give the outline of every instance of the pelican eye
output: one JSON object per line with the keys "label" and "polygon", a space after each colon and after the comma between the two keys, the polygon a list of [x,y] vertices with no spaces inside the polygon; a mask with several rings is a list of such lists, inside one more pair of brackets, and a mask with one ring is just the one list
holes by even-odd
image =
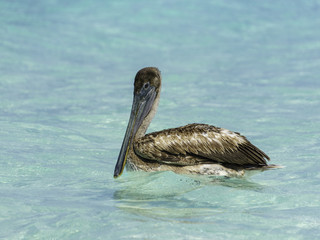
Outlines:
{"label": "pelican eye", "polygon": [[149,87],[150,85],[148,81],[147,83],[145,83],[143,87],[144,87],[144,89],[150,88]]}

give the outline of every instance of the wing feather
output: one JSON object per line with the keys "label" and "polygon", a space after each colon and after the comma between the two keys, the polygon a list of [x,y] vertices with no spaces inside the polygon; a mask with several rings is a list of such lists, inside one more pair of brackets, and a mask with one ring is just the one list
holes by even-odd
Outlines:
{"label": "wing feather", "polygon": [[258,165],[265,166],[269,157],[262,151],[253,145],[243,136],[235,132],[205,124],[190,124],[182,127],[169,129],[148,134],[134,142],[134,151],[140,156],[148,160],[162,162],[169,164],[182,165],[192,165],[207,162],[215,162],[240,165]]}

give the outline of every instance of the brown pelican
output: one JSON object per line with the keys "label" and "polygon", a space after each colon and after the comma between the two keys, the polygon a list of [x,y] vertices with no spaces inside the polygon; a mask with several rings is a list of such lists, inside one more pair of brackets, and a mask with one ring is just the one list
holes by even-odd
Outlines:
{"label": "brown pelican", "polygon": [[121,175],[125,166],[131,170],[156,171],[171,171],[182,174],[196,174],[226,176],[243,176],[246,170],[251,170],[273,168],[277,166],[271,165],[267,165],[268,156],[262,151],[253,145],[243,136],[236,132],[229,131],[229,130],[205,124],[191,124],[181,127],[163,130],[145,135],[147,129],[156,112],[159,103],[161,84],[161,78],[160,71],[154,67],[148,67],[139,70],[135,77],[134,86],[134,96],[130,118],[114,172],[115,178]]}

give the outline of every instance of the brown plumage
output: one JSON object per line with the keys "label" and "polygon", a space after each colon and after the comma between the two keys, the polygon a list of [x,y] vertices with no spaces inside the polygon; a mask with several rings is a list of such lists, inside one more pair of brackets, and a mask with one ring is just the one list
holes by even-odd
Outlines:
{"label": "brown plumage", "polygon": [[173,165],[180,165],[184,166],[189,165],[200,164],[204,162],[208,163],[212,162],[252,166],[258,165],[265,166],[267,161],[265,160],[270,158],[263,152],[253,145],[243,136],[225,129],[219,128],[205,124],[197,124],[193,123],[182,127],[165,130],[148,134],[136,140],[133,144],[136,154],[146,159]]}
{"label": "brown plumage", "polygon": [[244,176],[244,170],[274,168],[275,166],[268,166],[266,161],[270,158],[262,151],[249,142],[246,138],[238,133],[221,128],[205,124],[191,124],[181,127],[168,129],[144,135],[156,111],[160,97],[161,81],[160,71],[156,68],[150,67],[139,70],[135,78],[134,89],[134,96],[131,115],[125,136],[116,166],[114,176],[116,177],[121,174],[126,163],[128,168],[134,170],[155,171],[170,170],[179,173],[206,174],[212,175],[235,176]]}

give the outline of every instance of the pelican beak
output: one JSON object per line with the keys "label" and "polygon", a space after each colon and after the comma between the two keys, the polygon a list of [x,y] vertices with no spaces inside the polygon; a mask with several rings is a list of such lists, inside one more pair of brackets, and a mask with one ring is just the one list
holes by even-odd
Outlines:
{"label": "pelican beak", "polygon": [[136,133],[143,121],[149,113],[152,107],[157,94],[155,87],[151,86],[148,90],[142,89],[134,95],[133,103],[130,118],[122,145],[114,171],[114,178],[119,177],[123,171],[129,154],[129,150],[131,146]]}

